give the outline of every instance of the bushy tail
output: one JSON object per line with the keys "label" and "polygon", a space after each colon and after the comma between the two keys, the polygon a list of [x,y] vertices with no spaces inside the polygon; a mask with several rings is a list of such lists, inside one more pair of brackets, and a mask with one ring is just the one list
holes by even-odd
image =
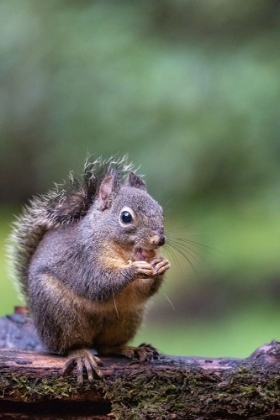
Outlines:
{"label": "bushy tail", "polygon": [[13,224],[8,247],[8,252],[10,271],[17,287],[26,298],[28,292],[28,270],[31,259],[39,243],[47,231],[62,225],[72,223],[82,218],[87,212],[94,200],[100,184],[103,178],[110,173],[114,172],[118,174],[120,181],[132,170],[132,165],[127,163],[127,158],[117,159],[113,157],[107,160],[98,159],[92,162],[87,159],[84,165],[83,179],[76,178],[72,172],[69,174],[69,182],[60,185],[55,183],[55,188],[46,194],[33,198]]}

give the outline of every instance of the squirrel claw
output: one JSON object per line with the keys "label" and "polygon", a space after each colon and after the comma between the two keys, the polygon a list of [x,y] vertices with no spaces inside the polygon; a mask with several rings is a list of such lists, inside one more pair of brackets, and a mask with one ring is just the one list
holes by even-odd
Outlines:
{"label": "squirrel claw", "polygon": [[158,359],[160,355],[159,354],[158,350],[151,345],[150,344],[142,343],[140,346],[136,347],[128,346],[124,346],[121,351],[121,354],[129,358],[134,359],[138,359],[141,363],[146,361],[150,361],[156,359]]}
{"label": "squirrel claw", "polygon": [[153,275],[153,268],[151,264],[145,261],[141,261],[136,261],[132,262],[131,267],[134,267],[138,275],[138,276],[143,277],[152,277]]}
{"label": "squirrel claw", "polygon": [[170,267],[170,262],[166,259],[162,258],[158,258],[153,260],[152,265],[154,269],[154,275],[160,275],[165,273]]}
{"label": "squirrel claw", "polygon": [[[144,361],[148,361],[152,360],[157,359],[161,356],[160,355],[157,349],[150,344],[142,343],[138,348],[140,349],[142,354],[142,359],[140,356],[139,358],[141,362]],[[143,358],[143,352],[144,354],[144,360],[142,360]]]}
{"label": "squirrel claw", "polygon": [[77,380],[79,384],[83,384],[83,378],[84,368],[85,368],[89,382],[94,382],[94,372],[101,380],[103,377],[103,373],[99,368],[102,364],[101,360],[90,352],[89,350],[85,349],[81,349],[79,350],[73,351],[69,354],[64,367],[63,374],[64,375],[70,374],[73,370],[76,365],[77,369]]}

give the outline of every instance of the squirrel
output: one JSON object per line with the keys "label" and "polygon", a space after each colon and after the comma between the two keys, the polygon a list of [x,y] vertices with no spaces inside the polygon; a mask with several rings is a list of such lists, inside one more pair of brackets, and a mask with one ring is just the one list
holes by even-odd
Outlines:
{"label": "squirrel", "polygon": [[165,242],[162,207],[147,193],[144,179],[132,171],[133,167],[125,158],[104,160],[100,158],[94,161],[85,160],[83,180],[77,179],[71,171],[68,184],[57,185],[46,194],[34,197],[14,223],[11,236],[10,253],[14,274],[26,301],[39,336],[44,346],[50,351],[67,357],[63,374],[69,374],[77,366],[77,381],[82,384],[84,371],[89,381],[93,381],[95,376],[102,378],[101,361],[90,349],[95,349],[98,355],[117,354],[145,361],[160,357],[158,351],[152,346],[145,343],[136,348],[126,345],[134,336],[142,321],[148,301],[158,290],[163,281],[164,274],[170,267],[169,261],[160,255],[160,248]]}

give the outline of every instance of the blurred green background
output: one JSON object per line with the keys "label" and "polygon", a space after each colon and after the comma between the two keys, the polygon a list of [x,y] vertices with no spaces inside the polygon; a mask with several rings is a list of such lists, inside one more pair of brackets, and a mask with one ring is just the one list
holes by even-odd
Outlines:
{"label": "blurred green background", "polygon": [[12,312],[18,299],[7,273],[4,248],[13,218],[33,194],[42,193],[66,177],[70,169],[81,172],[83,160],[88,153],[106,158],[114,154],[127,154],[146,176],[149,191],[164,207],[169,244],[165,249],[172,266],[135,342],[151,342],[165,354],[245,357],[266,341],[280,338],[280,257],[279,188],[280,140],[280,0],[274,0],[122,0],[87,0],[75,1],[1,0],[0,7],[0,244],[1,315]]}

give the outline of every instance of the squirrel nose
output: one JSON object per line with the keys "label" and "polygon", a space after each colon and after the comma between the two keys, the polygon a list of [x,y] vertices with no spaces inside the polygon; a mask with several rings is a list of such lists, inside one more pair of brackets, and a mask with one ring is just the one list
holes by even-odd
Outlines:
{"label": "squirrel nose", "polygon": [[161,246],[163,246],[165,243],[165,237],[163,234],[160,238],[158,245]]}
{"label": "squirrel nose", "polygon": [[151,238],[151,240],[152,244],[158,246],[163,246],[165,243],[165,235],[156,235]]}

